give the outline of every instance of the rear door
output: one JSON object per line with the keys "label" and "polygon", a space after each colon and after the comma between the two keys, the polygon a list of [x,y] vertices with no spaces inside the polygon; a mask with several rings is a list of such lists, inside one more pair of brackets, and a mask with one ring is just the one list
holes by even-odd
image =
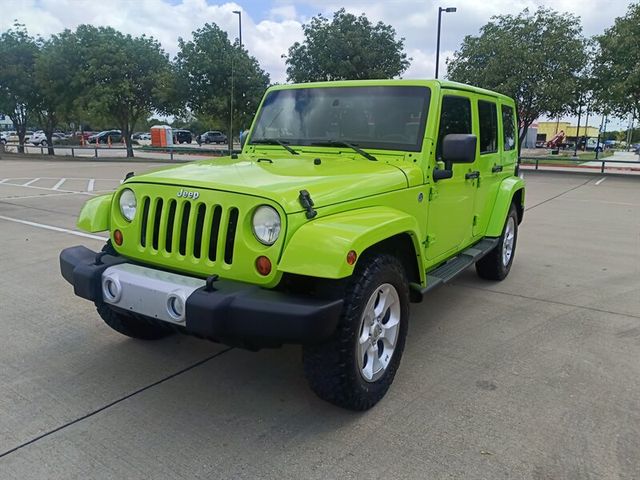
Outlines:
{"label": "rear door", "polygon": [[481,237],[486,230],[494,204],[503,169],[501,156],[502,148],[499,141],[500,124],[498,98],[482,96],[476,98],[474,114],[477,120],[478,129],[476,133],[478,137],[478,152],[477,169],[479,173],[473,219],[473,237]]}

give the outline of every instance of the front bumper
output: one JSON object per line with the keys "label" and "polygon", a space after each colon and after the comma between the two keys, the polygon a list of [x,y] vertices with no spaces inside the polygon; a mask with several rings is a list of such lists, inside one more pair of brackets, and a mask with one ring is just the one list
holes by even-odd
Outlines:
{"label": "front bumper", "polygon": [[[158,321],[174,323],[187,333],[228,344],[256,348],[280,345],[286,343],[307,344],[324,341],[335,331],[342,308],[342,299],[332,300],[289,294],[244,283],[226,280],[214,281],[210,290],[204,285],[206,281],[133,264],[121,257],[97,253],[83,246],[75,246],[63,250],[60,255],[60,266],[62,275],[73,287],[76,295],[99,304],[107,303],[115,309],[132,311]],[[186,307],[182,316],[175,316],[175,310],[168,310],[168,300],[171,295],[183,297]],[[111,295],[104,285],[109,280],[116,280],[121,294]]]}

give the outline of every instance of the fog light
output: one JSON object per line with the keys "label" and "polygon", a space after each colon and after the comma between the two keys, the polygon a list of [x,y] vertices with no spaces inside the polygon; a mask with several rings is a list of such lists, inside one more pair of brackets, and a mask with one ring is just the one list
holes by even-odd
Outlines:
{"label": "fog light", "polygon": [[116,279],[110,277],[106,277],[103,281],[102,287],[103,291],[104,298],[108,301],[112,303],[118,302],[121,296],[122,291],[121,287],[119,283]]}
{"label": "fog light", "polygon": [[121,246],[123,242],[123,236],[121,231],[119,230],[115,230],[114,233],[114,239],[115,243],[119,246]]}
{"label": "fog light", "polygon": [[256,268],[257,270],[261,275],[266,276],[270,274],[272,266],[270,260],[265,256],[259,256],[256,260]]}
{"label": "fog light", "polygon": [[167,300],[167,311],[171,317],[178,321],[183,321],[184,317],[185,309],[185,304],[184,300],[180,295],[176,294],[170,294]]}

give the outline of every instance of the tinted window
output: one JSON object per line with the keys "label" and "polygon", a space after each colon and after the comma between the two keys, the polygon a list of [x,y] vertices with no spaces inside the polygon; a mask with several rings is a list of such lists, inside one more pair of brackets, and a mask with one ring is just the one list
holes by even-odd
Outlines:
{"label": "tinted window", "polygon": [[472,134],[471,108],[471,104],[469,99],[465,97],[455,96],[444,96],[442,102],[442,107],[440,119],[440,126],[436,151],[436,158],[441,159],[442,139],[448,134]]}
{"label": "tinted window", "polygon": [[480,145],[480,154],[496,152],[498,150],[497,145],[498,136],[497,125],[497,107],[494,102],[482,101],[478,101],[480,137],[479,141]]}
{"label": "tinted window", "polygon": [[504,150],[507,151],[515,149],[516,145],[516,138],[515,117],[513,108],[509,106],[502,105],[501,108],[502,114],[503,128],[503,132]]}
{"label": "tinted window", "polygon": [[264,100],[249,143],[264,139],[276,139],[295,145],[310,145],[317,143],[336,141],[351,142],[363,148],[392,149],[408,151],[419,151],[422,147],[430,91],[427,87],[411,86],[356,86],[342,87],[301,88],[271,91]]}

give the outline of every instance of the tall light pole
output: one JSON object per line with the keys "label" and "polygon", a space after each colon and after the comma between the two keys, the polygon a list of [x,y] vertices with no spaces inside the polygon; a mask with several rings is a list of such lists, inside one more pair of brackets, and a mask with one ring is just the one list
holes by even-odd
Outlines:
{"label": "tall light pole", "polygon": [[436,59],[435,74],[435,78],[438,79],[439,65],[440,38],[441,34],[441,20],[442,12],[451,13],[456,12],[457,8],[455,7],[438,7],[438,17],[437,38]]}
{"label": "tall light pole", "polygon": [[[228,139],[229,151],[229,155],[233,155],[233,124],[234,84],[234,59],[235,51],[231,58],[231,84],[230,107],[230,115],[229,134]],[[239,23],[239,37],[240,49],[242,49],[242,40],[241,17],[241,11],[236,10],[232,12],[238,15]]]}
{"label": "tall light pole", "polygon": [[240,47],[242,50],[243,45],[242,40],[242,31],[241,14],[242,12],[238,10],[234,11],[233,12],[233,13],[238,15],[239,29],[239,39]]}

